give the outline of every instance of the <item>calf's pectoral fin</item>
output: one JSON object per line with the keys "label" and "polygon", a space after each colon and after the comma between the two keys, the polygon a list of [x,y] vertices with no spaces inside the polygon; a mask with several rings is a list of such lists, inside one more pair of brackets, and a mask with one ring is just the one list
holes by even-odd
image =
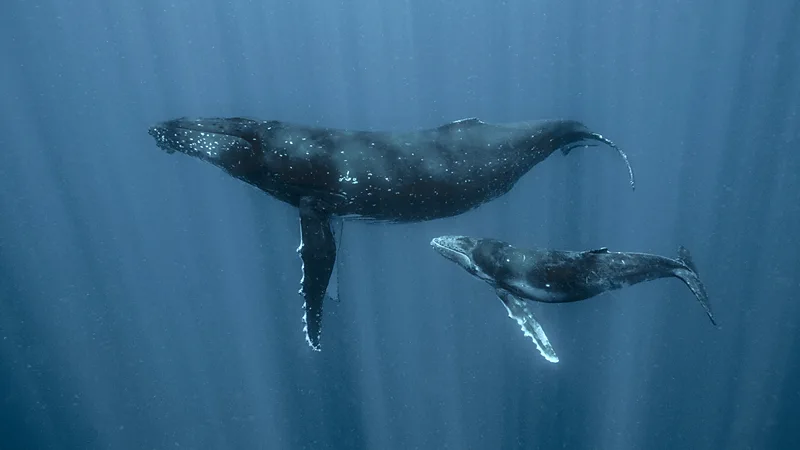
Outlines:
{"label": "calf's pectoral fin", "polygon": [[315,350],[321,350],[320,343],[322,313],[324,300],[327,296],[327,288],[333,271],[336,258],[336,245],[331,225],[331,218],[319,200],[310,197],[306,197],[301,200],[299,208],[301,231],[301,242],[298,249],[302,262],[302,273],[300,293],[304,298],[304,330],[308,344]]}
{"label": "calf's pectoral fin", "polygon": [[560,361],[542,328],[528,307],[525,300],[519,298],[504,289],[497,289],[496,293],[506,308],[510,317],[516,320],[525,335],[531,338],[542,356],[548,361],[554,363]]}

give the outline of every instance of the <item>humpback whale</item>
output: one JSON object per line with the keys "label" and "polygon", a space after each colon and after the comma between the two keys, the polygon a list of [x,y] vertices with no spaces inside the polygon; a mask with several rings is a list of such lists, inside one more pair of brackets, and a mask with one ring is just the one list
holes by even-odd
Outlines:
{"label": "humpback whale", "polygon": [[459,120],[434,128],[403,132],[346,130],[308,126],[280,121],[242,118],[183,118],[163,121],[148,129],[157,146],[168,153],[178,152],[209,162],[231,176],[299,209],[301,240],[298,250],[302,263],[301,294],[304,299],[304,329],[308,345],[319,351],[323,302],[336,259],[336,242],[330,225],[333,218],[355,219],[378,222],[417,222],[459,215],[507,193],[524,174],[559,148],[566,155],[573,149],[596,142],[605,144],[616,150],[627,165],[631,188],[635,187],[633,173],[626,155],[611,141],[575,120],[547,120],[506,124],[490,124],[474,118]]}
{"label": "humpback whale", "polygon": [[526,336],[530,337],[543,357],[553,363],[558,362],[558,358],[541,326],[524,300],[548,303],[563,303],[585,300],[605,292],[660,278],[675,277],[683,281],[690,289],[704,309],[712,324],[716,325],[708,300],[707,293],[688,250],[680,246],[678,257],[674,259],[652,254],[625,252],[609,252],[607,247],[585,251],[566,251],[547,249],[520,249],[500,240],[462,236],[442,236],[433,239],[430,244],[441,255],[459,265],[472,275],[486,282],[494,288],[510,317],[516,320]]}

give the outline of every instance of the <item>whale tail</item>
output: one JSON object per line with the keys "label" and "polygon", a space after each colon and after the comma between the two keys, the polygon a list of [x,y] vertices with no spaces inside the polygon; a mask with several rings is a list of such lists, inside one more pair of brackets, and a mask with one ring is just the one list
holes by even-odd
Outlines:
{"label": "whale tail", "polygon": [[674,276],[682,280],[689,288],[703,307],[713,325],[718,325],[713,315],[705,288],[699,277],[698,271],[689,251],[685,247],[680,246],[677,260],[683,267],[676,268],[674,271]]}
{"label": "whale tail", "polygon": [[562,148],[562,153],[565,155],[569,154],[573,149],[580,147],[593,147],[597,145],[593,144],[580,143],[579,141],[592,141],[604,143],[617,151],[625,163],[629,173],[630,184],[633,190],[635,190],[635,182],[633,170],[627,155],[612,141],[597,133],[591,132],[584,126],[576,122],[576,125],[580,125],[580,129],[574,131],[571,137],[574,139],[572,143]]}

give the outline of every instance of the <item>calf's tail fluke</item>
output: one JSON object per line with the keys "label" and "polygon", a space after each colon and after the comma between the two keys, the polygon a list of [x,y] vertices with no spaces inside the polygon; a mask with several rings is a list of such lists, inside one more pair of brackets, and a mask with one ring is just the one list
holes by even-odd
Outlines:
{"label": "calf's tail fluke", "polygon": [[685,247],[681,246],[679,249],[678,261],[684,265],[684,268],[675,269],[674,275],[685,283],[696,297],[704,309],[713,325],[718,325],[713,315],[705,288],[699,277],[697,270],[690,253]]}

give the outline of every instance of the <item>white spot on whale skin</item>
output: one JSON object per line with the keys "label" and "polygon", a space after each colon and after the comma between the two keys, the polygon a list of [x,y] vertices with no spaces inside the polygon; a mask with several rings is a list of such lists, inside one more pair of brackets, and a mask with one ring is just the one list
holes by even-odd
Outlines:
{"label": "white spot on whale skin", "polygon": [[340,175],[339,182],[349,182],[353,184],[358,184],[359,182],[356,177],[351,177],[350,175],[350,171],[348,170],[345,175],[341,176]]}

